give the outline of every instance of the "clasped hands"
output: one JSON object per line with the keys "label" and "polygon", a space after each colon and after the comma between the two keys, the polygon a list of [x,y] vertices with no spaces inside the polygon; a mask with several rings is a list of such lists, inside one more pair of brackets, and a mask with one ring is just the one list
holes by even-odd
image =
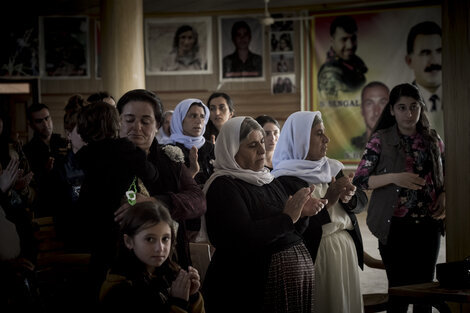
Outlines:
{"label": "clasped hands", "polygon": [[200,286],[200,277],[197,270],[193,267],[189,266],[187,272],[181,268],[176,278],[172,283],[170,290],[170,296],[188,301],[190,296],[195,294],[199,290]]}
{"label": "clasped hands", "polygon": [[310,187],[306,187],[302,188],[296,192],[293,196],[289,196],[287,201],[283,212],[291,217],[291,218],[295,224],[300,217],[308,216],[312,216],[318,214],[328,203],[328,199],[318,199],[313,196],[313,192],[316,186],[312,185]]}

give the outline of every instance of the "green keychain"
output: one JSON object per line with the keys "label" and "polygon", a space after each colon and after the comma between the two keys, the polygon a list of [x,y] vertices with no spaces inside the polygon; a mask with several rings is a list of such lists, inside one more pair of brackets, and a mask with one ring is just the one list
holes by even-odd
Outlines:
{"label": "green keychain", "polygon": [[129,204],[132,206],[136,204],[136,195],[137,191],[136,184],[136,177],[134,177],[134,179],[129,189],[126,193],[126,196]]}

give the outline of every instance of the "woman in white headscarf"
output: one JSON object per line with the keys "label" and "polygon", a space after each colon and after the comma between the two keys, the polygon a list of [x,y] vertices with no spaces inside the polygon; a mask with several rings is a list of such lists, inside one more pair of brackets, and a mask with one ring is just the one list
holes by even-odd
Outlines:
{"label": "woman in white headscarf", "polygon": [[163,113],[162,118],[162,122],[160,127],[155,137],[157,139],[158,143],[162,145],[171,144],[172,140],[170,139],[171,131],[170,127],[172,115],[173,115],[173,110],[168,110]]}
{"label": "woman in white headscarf", "polygon": [[311,189],[306,186],[293,195],[264,166],[265,159],[264,134],[260,125],[252,117],[236,117],[227,121],[222,127],[215,145],[214,173],[206,183],[204,190],[208,207],[206,215],[207,230],[210,241],[216,249],[206,274],[203,289],[207,312],[315,312],[313,294],[314,284],[314,272],[313,263],[300,234],[306,226],[307,216],[315,214],[322,208],[321,201],[311,197]]}
{"label": "woman in white headscarf", "polygon": [[170,138],[173,144],[181,148],[184,154],[185,163],[192,173],[195,180],[201,187],[211,175],[213,171],[213,167],[212,163],[214,159],[214,145],[210,142],[205,140],[203,135],[205,131],[206,125],[209,119],[210,112],[206,105],[201,100],[189,98],[182,101],[177,105],[173,113],[170,125],[171,130],[171,134]]}
{"label": "woman in white headscarf", "polygon": [[[363,191],[356,191],[356,187],[351,184],[352,176],[348,177],[344,176],[342,170],[344,166],[338,161],[326,157],[327,147],[329,139],[326,135],[320,112],[304,112],[291,113],[285,123],[273,156],[273,175],[287,181],[300,178],[308,185],[312,184],[316,187],[313,193],[317,198],[326,198],[328,201],[325,212],[330,216],[321,219],[322,227],[322,237],[319,244],[316,237],[309,236],[309,229],[305,232],[304,237],[315,264],[316,281],[315,296],[318,312],[363,312],[363,307],[358,268],[363,266],[363,247],[358,223],[355,214],[363,211],[368,200]],[[309,132],[304,131],[308,126]],[[317,223],[310,223],[311,227]]]}

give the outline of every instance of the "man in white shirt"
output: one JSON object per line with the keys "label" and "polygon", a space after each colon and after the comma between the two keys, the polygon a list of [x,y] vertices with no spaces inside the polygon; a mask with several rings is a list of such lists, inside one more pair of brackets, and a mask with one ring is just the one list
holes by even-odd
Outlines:
{"label": "man in white shirt", "polygon": [[426,21],[415,25],[410,30],[407,40],[407,54],[405,58],[407,65],[414,71],[415,79],[414,84],[417,85],[426,103],[427,111],[426,113],[431,124],[431,128],[434,128],[443,139],[444,137],[443,113],[442,94],[442,70],[441,63],[442,41],[442,31],[440,26],[434,22]]}

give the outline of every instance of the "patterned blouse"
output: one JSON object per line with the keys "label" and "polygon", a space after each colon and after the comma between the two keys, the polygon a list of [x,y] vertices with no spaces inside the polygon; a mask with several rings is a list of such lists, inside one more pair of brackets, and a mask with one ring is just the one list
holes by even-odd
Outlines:
{"label": "patterned blouse", "polygon": [[[405,151],[406,156],[405,165],[406,172],[416,173],[425,179],[425,185],[422,189],[414,190],[400,187],[399,194],[393,216],[400,217],[407,216],[417,218],[431,215],[433,206],[437,198],[436,191],[432,177],[433,166],[429,146],[425,141],[420,133],[410,136],[400,134],[400,145]],[[381,140],[378,134],[374,133],[369,140],[360,163],[356,172],[356,176],[354,180],[359,189],[369,189],[369,177],[374,174],[374,170],[379,161],[381,152]],[[439,146],[441,154],[443,160],[444,143],[439,138]]]}

